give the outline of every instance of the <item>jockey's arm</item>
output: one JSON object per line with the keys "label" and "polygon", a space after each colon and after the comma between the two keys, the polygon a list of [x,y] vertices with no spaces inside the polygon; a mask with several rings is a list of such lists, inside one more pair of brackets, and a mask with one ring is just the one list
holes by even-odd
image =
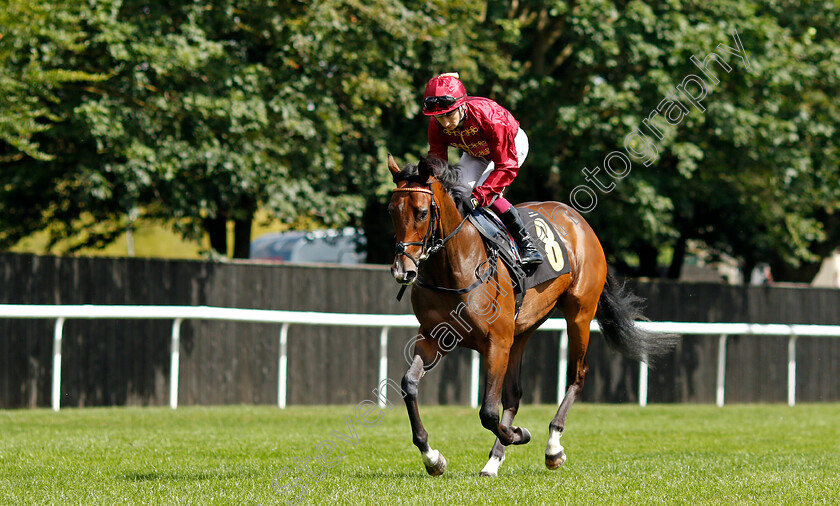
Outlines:
{"label": "jockey's arm", "polygon": [[477,197],[481,206],[489,205],[495,196],[501,195],[502,191],[512,183],[518,173],[519,165],[515,143],[515,132],[511,133],[507,125],[497,125],[490,128],[487,134],[487,138],[494,167],[492,171],[484,182],[473,190],[473,195]]}

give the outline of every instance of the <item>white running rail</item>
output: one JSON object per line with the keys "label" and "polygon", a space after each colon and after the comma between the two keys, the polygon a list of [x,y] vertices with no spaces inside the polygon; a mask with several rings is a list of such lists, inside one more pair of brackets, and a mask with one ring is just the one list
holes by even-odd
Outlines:
{"label": "white running rail", "polygon": [[[0,304],[0,318],[29,319],[54,319],[53,355],[52,408],[57,412],[60,408],[62,335],[64,322],[68,319],[141,319],[172,320],[170,374],[170,408],[175,409],[178,403],[180,328],[184,319],[231,321],[280,324],[278,370],[278,407],[286,407],[287,351],[288,331],[289,325],[304,325],[370,327],[380,328],[379,382],[387,380],[388,359],[387,354],[389,328],[418,328],[418,323],[414,315],[353,314],[247,309],[200,306],[65,305],[34,305]],[[796,338],[801,337],[840,337],[840,326],[730,323],[638,322],[639,327],[654,333],[688,335],[719,335],[716,400],[717,406],[723,406],[725,397],[726,340],[729,335],[788,336],[788,405],[795,405],[796,375]],[[558,405],[566,391],[566,381],[568,338],[565,319],[549,319],[539,329],[561,331],[558,376]],[[479,365],[478,352],[472,351],[470,397],[472,407],[478,407],[479,398]],[[646,364],[641,364],[639,375],[639,405],[647,405],[648,371]],[[598,322],[592,321],[591,331],[599,331]],[[384,406],[386,399],[380,398],[380,404]]]}

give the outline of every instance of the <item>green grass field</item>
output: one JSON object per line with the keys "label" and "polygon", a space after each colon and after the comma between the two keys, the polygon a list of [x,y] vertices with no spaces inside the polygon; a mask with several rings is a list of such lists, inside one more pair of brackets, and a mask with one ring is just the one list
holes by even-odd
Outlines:
{"label": "green grass field", "polygon": [[[649,407],[581,404],[573,406],[563,441],[569,460],[558,472],[545,469],[543,459],[548,424],[556,408],[552,406],[522,406],[516,422],[530,429],[535,438],[528,445],[508,448],[507,459],[496,479],[478,478],[494,438],[480,426],[477,410],[461,407],[420,407],[432,446],[447,456],[448,470],[442,477],[426,476],[419,453],[412,445],[407,417],[401,404],[386,412],[377,425],[363,427],[354,417],[355,406],[291,407],[285,410],[269,407],[126,408],[0,411],[0,504],[290,504],[304,490],[307,494],[300,504],[441,504],[840,504],[840,406],[832,404],[788,406],[774,405],[712,406],[656,405]],[[320,441],[333,440],[338,449],[323,460],[337,462],[331,469],[311,464],[311,471],[320,481],[307,477],[297,464],[316,454]],[[334,433],[349,434],[346,418],[349,414],[358,439],[354,446]],[[273,486],[273,478],[286,467],[289,471]]]}

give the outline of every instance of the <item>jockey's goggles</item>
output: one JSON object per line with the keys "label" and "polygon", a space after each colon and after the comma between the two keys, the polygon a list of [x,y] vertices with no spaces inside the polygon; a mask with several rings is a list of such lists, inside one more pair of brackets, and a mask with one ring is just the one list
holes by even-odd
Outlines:
{"label": "jockey's goggles", "polygon": [[450,95],[429,97],[424,100],[424,110],[428,112],[440,111],[444,111],[454,106],[457,101],[462,99],[464,96],[456,98]]}

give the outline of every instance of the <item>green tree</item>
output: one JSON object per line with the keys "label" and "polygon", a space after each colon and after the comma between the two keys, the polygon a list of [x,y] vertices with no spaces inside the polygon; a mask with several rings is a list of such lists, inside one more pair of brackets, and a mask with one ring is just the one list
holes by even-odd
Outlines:
{"label": "green tree", "polygon": [[86,34],[79,29],[83,10],[73,2],[60,1],[50,5],[20,0],[7,0],[0,12],[0,90],[0,165],[3,169],[0,194],[0,247],[11,245],[32,231],[49,225],[50,203],[59,200],[63,185],[58,182],[62,179],[47,168],[48,162],[57,158],[54,150],[41,144],[40,137],[66,122],[68,118],[67,110],[61,106],[62,97],[67,89],[100,80],[102,76],[85,72],[73,64],[72,58],[85,49]]}
{"label": "green tree", "polygon": [[[599,234],[613,264],[643,276],[678,275],[689,241],[700,241],[713,252],[737,257],[747,271],[758,261],[770,261],[783,279],[801,279],[840,238],[837,153],[838,3],[830,1],[795,2],[774,0],[751,3],[723,0],[704,3],[587,0],[479,1],[322,0],[317,2],[191,1],[166,6],[131,0],[93,0],[89,3],[30,4],[15,0],[4,18],[12,28],[0,40],[1,91],[0,130],[4,184],[0,198],[0,246],[7,246],[35,230],[51,227],[55,237],[74,237],[76,246],[107,243],[123,230],[125,217],[140,208],[148,218],[171,221],[189,238],[208,234],[214,251],[246,257],[254,211],[261,206],[286,223],[320,226],[365,225],[372,261],[391,262],[391,242],[384,208],[391,187],[384,161],[389,151],[408,162],[426,152],[426,118],[419,114],[422,90],[428,78],[441,71],[459,71],[472,94],[490,96],[513,111],[531,137],[531,155],[510,193],[512,200],[569,200],[572,189],[587,184],[599,201],[587,216]],[[650,116],[689,74],[709,78],[691,60],[717,52],[732,70],[710,64],[720,83],[708,86],[702,113],[693,107],[674,127]],[[619,178],[607,175],[604,156],[620,150],[632,158],[632,169]],[[645,145],[624,142],[645,120],[656,121],[663,137]],[[738,58],[718,45],[732,46],[736,29],[748,57]],[[227,224],[234,226],[234,251],[226,251]],[[656,149],[648,166],[638,148]],[[601,189],[592,181],[597,166]]]}

